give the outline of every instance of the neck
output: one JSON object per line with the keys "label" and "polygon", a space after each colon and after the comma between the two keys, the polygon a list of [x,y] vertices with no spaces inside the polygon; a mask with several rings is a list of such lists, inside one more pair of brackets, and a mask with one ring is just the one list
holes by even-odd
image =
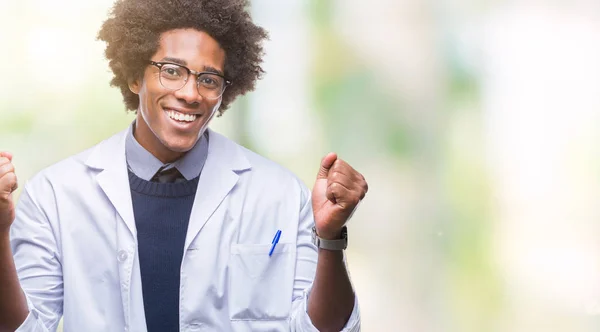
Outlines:
{"label": "neck", "polygon": [[164,164],[171,163],[181,158],[186,152],[178,152],[170,150],[158,139],[150,129],[146,123],[141,117],[139,113],[136,120],[133,133],[134,137],[140,145]]}

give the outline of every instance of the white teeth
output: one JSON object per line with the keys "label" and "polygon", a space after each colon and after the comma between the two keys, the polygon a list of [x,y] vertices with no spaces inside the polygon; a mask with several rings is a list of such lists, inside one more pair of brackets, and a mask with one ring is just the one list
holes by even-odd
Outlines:
{"label": "white teeth", "polygon": [[179,121],[191,122],[194,121],[197,117],[197,115],[193,114],[185,114],[177,112],[172,110],[168,110],[167,113],[168,116],[173,119]]}

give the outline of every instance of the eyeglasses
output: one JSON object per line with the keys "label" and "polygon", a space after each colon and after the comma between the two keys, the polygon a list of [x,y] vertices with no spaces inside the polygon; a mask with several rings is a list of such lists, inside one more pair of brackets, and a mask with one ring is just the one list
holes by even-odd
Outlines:
{"label": "eyeglasses", "polygon": [[167,89],[175,91],[184,87],[191,75],[196,76],[196,83],[198,92],[203,98],[212,99],[217,99],[222,96],[227,86],[231,85],[231,81],[227,80],[224,76],[216,73],[208,72],[197,72],[178,64],[167,62],[159,62],[149,61],[150,64],[158,67],[160,71],[159,80],[162,86]]}

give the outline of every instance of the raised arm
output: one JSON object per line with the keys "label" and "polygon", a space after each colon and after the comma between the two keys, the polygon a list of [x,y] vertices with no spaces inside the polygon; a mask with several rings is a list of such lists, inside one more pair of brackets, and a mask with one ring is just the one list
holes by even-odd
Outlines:
{"label": "raised arm", "polygon": [[[343,160],[339,159],[336,154],[331,153],[324,157],[312,193],[312,203],[316,230],[319,237],[328,240],[341,239],[342,229],[351,216],[358,204],[364,197],[368,189],[367,184],[364,177]],[[319,249],[316,273],[308,303],[308,314],[315,327],[321,331],[339,331],[343,329],[350,318],[355,304],[355,297],[344,260],[343,251]]]}
{"label": "raised arm", "polygon": [[13,197],[13,193],[17,188],[17,180],[14,167],[12,163],[12,154],[5,152],[0,152],[0,295],[0,331],[15,331],[25,320],[29,312],[25,295],[24,295],[19,282],[13,258],[10,243],[10,228],[15,218],[15,205]]}

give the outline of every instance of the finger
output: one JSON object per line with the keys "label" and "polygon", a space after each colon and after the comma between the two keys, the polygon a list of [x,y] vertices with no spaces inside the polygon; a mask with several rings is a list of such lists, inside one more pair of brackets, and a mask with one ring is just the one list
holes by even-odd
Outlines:
{"label": "finger", "polygon": [[354,180],[364,180],[364,178],[361,173],[360,173],[353,168],[353,167],[343,160],[338,158],[334,163],[330,170],[330,174],[332,172],[338,172],[346,175]]}
{"label": "finger", "polygon": [[12,173],[7,173],[7,174],[0,178],[0,193],[4,196],[2,197],[7,196],[16,190],[18,186],[17,182],[17,178],[15,173],[11,172]]}
{"label": "finger", "polygon": [[339,183],[333,183],[327,187],[327,192],[328,196],[331,195],[335,201],[331,201],[337,204],[345,206],[352,205],[356,205],[360,201],[361,193],[360,191],[350,189],[346,187]]}
{"label": "finger", "polygon": [[338,158],[334,163],[329,172],[328,180],[335,182],[336,181],[340,182],[350,189],[361,188],[366,192],[368,190],[368,186],[366,181],[363,175],[357,171],[351,166],[346,162]]}
{"label": "finger", "polygon": [[327,198],[333,203],[336,204],[337,202],[337,198],[341,196],[342,192],[342,190],[346,189],[338,183],[332,183],[327,186],[326,193]]}
{"label": "finger", "polygon": [[354,170],[355,173],[355,171],[348,163],[343,160],[339,158],[334,161],[334,162],[330,170],[333,171],[337,171],[347,175],[351,175]]}
{"label": "finger", "polygon": [[6,157],[0,157],[0,166],[6,164],[11,163],[11,160]]}
{"label": "finger", "polygon": [[15,172],[11,173],[8,174],[14,174],[14,184],[13,184],[11,192],[13,192],[17,190],[19,186],[18,185],[18,177],[17,177]]}
{"label": "finger", "polygon": [[15,173],[14,172],[15,169],[13,164],[11,163],[0,164],[0,178],[9,173],[11,172]]}
{"label": "finger", "polygon": [[0,157],[4,157],[8,159],[10,161],[12,161],[13,156],[12,155],[10,152],[9,152],[4,151],[0,152]]}
{"label": "finger", "polygon": [[328,185],[326,191],[326,198],[330,201],[335,204],[337,202],[336,199],[336,195],[332,189],[333,189],[331,185]]}
{"label": "finger", "polygon": [[334,183],[338,183],[342,185],[346,188],[350,190],[356,190],[361,188],[361,182],[360,182],[353,178],[349,176],[338,171],[331,172],[330,170],[330,173],[328,177],[328,185],[330,185]]}
{"label": "finger", "polygon": [[328,187],[328,191],[330,191],[332,196],[335,197],[335,203],[343,209],[345,210],[351,208],[353,209],[360,201],[360,196],[361,196],[360,192],[355,191],[347,188],[338,183],[335,183]]}
{"label": "finger", "polygon": [[340,189],[334,189],[331,191],[336,203],[344,202],[348,202],[353,203],[353,202],[362,200],[366,196],[366,191],[362,189],[362,184],[355,184],[349,185],[342,182],[333,182],[328,185],[328,189],[332,186],[337,187],[335,186],[340,186]]}
{"label": "finger", "polygon": [[329,153],[322,159],[319,171],[317,177],[317,179],[326,179],[330,169],[335,161],[337,160],[337,154],[333,153]]}

